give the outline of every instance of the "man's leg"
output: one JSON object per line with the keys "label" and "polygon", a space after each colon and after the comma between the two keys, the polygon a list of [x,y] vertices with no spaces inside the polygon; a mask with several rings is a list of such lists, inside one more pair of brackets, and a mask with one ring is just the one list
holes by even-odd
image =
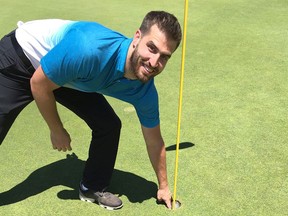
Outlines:
{"label": "man's leg", "polygon": [[[30,103],[33,99],[30,89],[30,78],[32,75],[33,68],[32,65],[28,66],[24,65],[15,50],[16,43],[13,45],[11,37],[14,36],[14,31],[1,39],[0,44],[0,144],[2,143],[10,128],[18,115],[25,106]],[[18,51],[21,51],[19,47]]]}
{"label": "man's leg", "polygon": [[10,128],[20,112],[21,112],[23,108],[33,100],[32,96],[29,90],[30,89],[25,89],[21,87],[18,83],[12,80],[8,79],[0,72],[0,144],[2,143]]}
{"label": "man's leg", "polygon": [[55,91],[55,97],[57,101],[72,111],[87,123],[92,131],[92,139],[90,145],[89,154],[83,174],[83,184],[88,188],[97,191],[102,191],[109,185],[114,168],[118,148],[121,126],[121,122],[120,120],[112,108],[106,100],[103,95],[95,93],[86,93],[66,88],[60,88]]}

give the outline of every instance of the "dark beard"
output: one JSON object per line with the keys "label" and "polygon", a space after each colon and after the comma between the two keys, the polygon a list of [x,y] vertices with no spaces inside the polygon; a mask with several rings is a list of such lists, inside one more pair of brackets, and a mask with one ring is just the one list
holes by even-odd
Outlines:
{"label": "dark beard", "polygon": [[141,76],[139,73],[139,71],[141,59],[140,55],[138,53],[138,44],[135,49],[132,53],[130,59],[130,68],[129,68],[131,72],[135,75],[137,79],[143,83],[147,83],[151,78],[145,76]]}
{"label": "dark beard", "polygon": [[136,76],[137,72],[136,73],[137,69],[137,65],[139,57],[138,53],[137,55],[138,49],[138,45],[132,53],[130,59],[130,68],[129,68],[132,73],[133,71],[133,73],[137,78],[137,74]]}

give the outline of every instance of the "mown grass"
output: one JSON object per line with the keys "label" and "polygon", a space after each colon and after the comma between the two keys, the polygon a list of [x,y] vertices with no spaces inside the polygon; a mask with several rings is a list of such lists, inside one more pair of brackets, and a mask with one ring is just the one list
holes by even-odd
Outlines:
{"label": "mown grass", "polygon": [[[177,197],[184,205],[173,212],[155,204],[156,180],[149,161],[137,118],[130,105],[110,98],[111,103],[122,120],[123,126],[118,157],[110,189],[120,195],[124,202],[124,208],[116,212],[109,212],[97,206],[79,201],[77,197],[77,189],[84,161],[87,155],[90,132],[85,124],[64,108],[58,107],[62,118],[73,139],[73,152],[78,156],[66,158],[66,153],[59,153],[51,150],[48,131],[33,102],[21,113],[0,149],[1,161],[0,211],[1,215],[128,215],[281,215],[287,215],[288,180],[287,169],[288,164],[287,129],[287,96],[288,18],[287,14],[288,2],[284,0],[259,1],[237,0],[189,0],[189,10],[183,102],[183,113],[181,123],[181,141],[179,159],[179,169]],[[1,4],[0,34],[3,35],[14,28],[17,21],[45,18],[56,18],[98,21],[127,35],[133,35],[146,12],[158,9],[167,10],[177,15],[182,23],[184,2],[171,0],[147,2],[133,1],[129,0],[97,2],[86,0],[71,3],[66,1],[21,1],[12,0]],[[156,79],[160,100],[162,132],[166,142],[170,185],[173,190],[175,153],[174,146],[176,139],[176,134],[181,47],[167,65],[167,70]]]}

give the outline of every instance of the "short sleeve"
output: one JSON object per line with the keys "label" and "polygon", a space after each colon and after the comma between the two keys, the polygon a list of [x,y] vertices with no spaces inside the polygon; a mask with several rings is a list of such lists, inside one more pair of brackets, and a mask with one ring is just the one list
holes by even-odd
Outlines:
{"label": "short sleeve", "polygon": [[158,94],[153,82],[151,85],[147,90],[141,100],[137,100],[134,105],[135,108],[140,122],[142,125],[148,128],[152,128],[157,126],[160,122],[159,113],[159,107]]}
{"label": "short sleeve", "polygon": [[85,79],[89,78],[93,66],[98,65],[94,63],[96,58],[90,50],[89,47],[85,46],[86,42],[85,43],[86,38],[84,34],[76,30],[71,30],[65,36],[58,44],[41,59],[40,63],[44,72],[50,80],[61,86],[73,80],[81,79]]}

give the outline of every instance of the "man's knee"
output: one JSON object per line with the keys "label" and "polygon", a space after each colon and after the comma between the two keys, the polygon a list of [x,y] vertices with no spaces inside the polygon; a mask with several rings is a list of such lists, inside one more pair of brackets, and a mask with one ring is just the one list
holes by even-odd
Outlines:
{"label": "man's knee", "polygon": [[103,115],[101,119],[99,119],[97,118],[92,121],[94,122],[89,124],[90,127],[95,134],[96,131],[96,134],[103,133],[109,133],[111,132],[116,133],[120,133],[122,127],[122,123],[120,119],[117,115],[113,113],[113,115],[107,115],[104,117]]}
{"label": "man's knee", "polygon": [[122,127],[122,123],[120,118],[115,114],[116,115],[111,116],[111,119],[105,122],[106,126],[106,128],[110,128],[108,129],[115,131],[120,131]]}

